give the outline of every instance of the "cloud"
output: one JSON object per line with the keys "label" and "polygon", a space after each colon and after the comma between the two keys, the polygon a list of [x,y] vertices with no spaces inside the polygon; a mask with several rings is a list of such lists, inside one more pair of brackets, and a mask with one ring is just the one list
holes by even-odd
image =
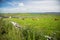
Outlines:
{"label": "cloud", "polygon": [[8,4],[14,7],[16,6],[16,7],[20,6],[24,6],[24,3],[22,2],[7,2]]}
{"label": "cloud", "polygon": [[9,5],[11,6],[9,7],[0,8],[1,12],[0,13],[16,13],[23,12],[27,12],[26,8],[24,7],[24,3],[22,2],[16,2],[12,1],[14,2],[7,2],[8,6]]}
{"label": "cloud", "polygon": [[17,7],[15,8],[0,8],[2,14],[3,13],[18,13],[23,12],[21,13],[26,12],[27,12],[25,8],[21,8]]}
{"label": "cloud", "polygon": [[26,7],[32,12],[58,12],[60,10],[57,2],[55,1],[31,1],[33,2],[28,2]]}
{"label": "cloud", "polygon": [[14,6],[18,3],[12,2],[7,2],[9,5]]}
{"label": "cloud", "polygon": [[24,6],[24,3],[19,3],[18,6]]}
{"label": "cloud", "polygon": [[58,3],[58,1],[54,0],[56,1],[52,0],[54,1],[50,0],[44,0],[42,1],[34,1],[22,2],[6,2],[12,7],[8,8],[9,7],[5,8],[0,8],[0,10],[3,10],[0,12],[11,13],[16,13],[19,12],[17,13],[22,12],[60,12],[59,10],[60,10],[59,6],[60,6]]}

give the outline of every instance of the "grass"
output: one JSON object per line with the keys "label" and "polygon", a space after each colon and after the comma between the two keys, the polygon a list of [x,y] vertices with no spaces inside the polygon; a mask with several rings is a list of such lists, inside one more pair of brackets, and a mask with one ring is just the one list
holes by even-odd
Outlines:
{"label": "grass", "polygon": [[[12,18],[10,19],[10,18],[4,18],[3,20],[5,21],[5,23],[4,22],[2,22],[2,20],[1,20],[1,23],[3,24],[3,27],[6,30],[7,33],[5,35],[0,34],[1,36],[0,36],[0,40],[3,40],[3,37],[5,37],[5,39],[4,40],[6,39],[6,40],[47,40],[47,38],[44,37],[47,35],[48,36],[52,37],[53,39],[50,40],[60,40],[60,32],[59,31],[60,31],[60,16],[57,15],[39,15],[37,14],[38,16],[35,15],[33,16],[33,15],[29,15],[29,14],[27,14],[28,17],[23,17],[23,18],[20,17],[20,18]],[[11,24],[10,21],[13,21],[17,23],[23,28],[22,30],[20,28],[16,28]],[[30,16],[32,16],[31,18]],[[1,33],[2,30],[0,32]],[[3,36],[2,38],[1,36]],[[4,24],[6,24],[4,25]],[[17,16],[17,15],[16,15]],[[24,16],[24,15],[23,15]],[[25,15],[26,16],[26,15]],[[29,15],[29,16],[28,15]],[[56,19],[56,20],[55,20]],[[1,26],[1,25],[0,25]],[[8,31],[7,31],[8,30]]]}

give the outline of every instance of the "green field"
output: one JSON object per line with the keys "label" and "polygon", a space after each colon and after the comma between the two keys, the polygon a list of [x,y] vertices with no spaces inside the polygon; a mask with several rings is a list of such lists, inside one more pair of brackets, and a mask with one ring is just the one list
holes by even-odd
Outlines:
{"label": "green field", "polygon": [[[48,36],[51,37],[51,40],[60,40],[60,13],[59,15],[55,14],[5,14],[2,16],[9,16],[7,17],[11,16],[11,18],[4,18],[0,19],[0,40],[47,40],[47,37],[44,36]],[[17,23],[23,28],[17,28],[12,25],[10,21],[12,21]]]}

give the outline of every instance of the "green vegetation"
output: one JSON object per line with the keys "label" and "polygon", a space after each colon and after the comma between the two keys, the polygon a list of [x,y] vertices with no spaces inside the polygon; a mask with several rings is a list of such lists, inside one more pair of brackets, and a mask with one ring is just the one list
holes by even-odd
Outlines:
{"label": "green vegetation", "polygon": [[[17,14],[17,15],[13,15],[11,14],[11,15],[9,15],[9,16],[18,16],[18,18],[2,18],[2,19],[0,19],[0,40],[47,40],[47,38],[45,36],[49,36],[53,38],[51,40],[60,40],[60,15],[51,15],[51,14]],[[13,21],[19,24],[22,27],[22,29],[21,28],[16,28],[16,27],[12,25],[10,21]],[[4,16],[8,16],[8,14],[5,14]],[[18,15],[19,15],[19,16]],[[22,17],[21,17],[22,16]]]}

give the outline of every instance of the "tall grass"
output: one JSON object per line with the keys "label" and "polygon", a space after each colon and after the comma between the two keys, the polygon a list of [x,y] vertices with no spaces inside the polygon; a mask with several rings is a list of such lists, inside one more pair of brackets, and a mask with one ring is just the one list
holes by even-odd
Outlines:
{"label": "tall grass", "polygon": [[[26,18],[25,20],[17,19],[12,19],[11,21],[15,21],[23,26],[21,30],[21,28],[15,28],[15,26],[13,26],[10,22],[10,19],[4,20],[6,19],[1,18],[3,19],[0,19],[0,40],[46,40],[48,39],[44,36],[49,36],[53,38],[53,39],[50,40],[60,40],[60,20],[56,21],[53,20],[54,17],[46,17],[48,18],[43,17],[41,18],[37,21],[35,20],[31,20],[31,18]],[[26,24],[27,22],[27,26]],[[48,21],[48,19],[49,19],[49,20]],[[48,23],[48,24],[47,25],[47,23]],[[24,25],[25,25],[25,26],[24,27]]]}
{"label": "tall grass", "polygon": [[20,28],[16,28],[8,21],[1,19],[0,20],[0,40],[45,40],[44,36],[41,35],[41,32],[40,34],[37,30],[37,32],[32,28],[28,26],[24,28],[21,30]]}

